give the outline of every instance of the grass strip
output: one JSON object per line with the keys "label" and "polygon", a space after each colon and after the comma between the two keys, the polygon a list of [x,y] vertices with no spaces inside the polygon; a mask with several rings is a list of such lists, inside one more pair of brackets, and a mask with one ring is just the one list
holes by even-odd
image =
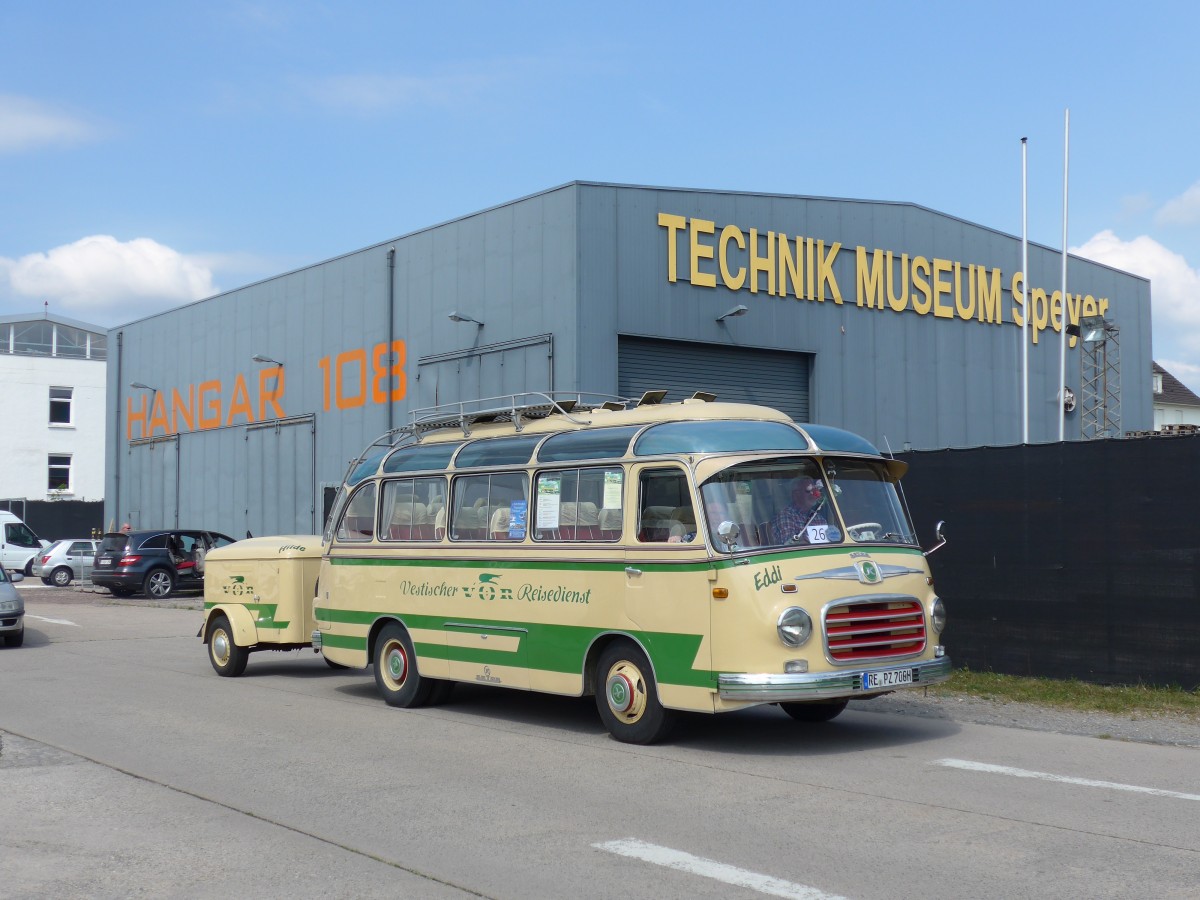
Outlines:
{"label": "grass strip", "polygon": [[1074,679],[1062,680],[1007,675],[956,668],[949,682],[929,688],[931,694],[945,697],[966,696],[995,701],[1028,703],[1057,708],[1123,715],[1162,715],[1195,717],[1200,725],[1200,692],[1186,690],[1178,686],[1120,685],[1098,685]]}

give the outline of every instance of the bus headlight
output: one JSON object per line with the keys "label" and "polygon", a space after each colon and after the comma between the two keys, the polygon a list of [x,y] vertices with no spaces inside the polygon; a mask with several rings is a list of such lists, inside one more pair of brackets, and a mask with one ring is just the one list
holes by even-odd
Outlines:
{"label": "bus headlight", "polygon": [[931,608],[931,624],[934,631],[940,635],[944,630],[946,622],[946,613],[944,604],[940,598],[935,598],[934,602]]}
{"label": "bus headlight", "polygon": [[780,615],[777,625],[777,631],[782,642],[789,647],[798,647],[804,644],[812,635],[812,622],[808,613],[799,607],[789,607]]}

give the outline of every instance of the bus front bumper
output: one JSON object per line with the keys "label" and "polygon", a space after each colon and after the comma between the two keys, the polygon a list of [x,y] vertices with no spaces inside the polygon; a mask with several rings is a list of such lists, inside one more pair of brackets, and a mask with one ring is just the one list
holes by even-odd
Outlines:
{"label": "bus front bumper", "polygon": [[937,659],[901,664],[818,673],[798,674],[721,674],[718,678],[719,697],[726,700],[771,703],[872,696],[897,690],[933,685],[948,680],[951,674],[951,659],[944,656]]}

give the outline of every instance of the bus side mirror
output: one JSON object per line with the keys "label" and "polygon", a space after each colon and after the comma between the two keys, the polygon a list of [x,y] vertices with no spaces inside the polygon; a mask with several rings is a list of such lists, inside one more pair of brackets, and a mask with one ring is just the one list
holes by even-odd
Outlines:
{"label": "bus side mirror", "polygon": [[736,544],[740,535],[740,528],[736,523],[727,520],[721,522],[718,527],[717,532],[721,540],[726,546],[726,552],[731,552]]}
{"label": "bus side mirror", "polygon": [[945,524],[944,520],[939,520],[935,527],[935,539],[936,543],[928,550],[924,551],[923,555],[927,557],[945,545],[946,541],[943,531]]}

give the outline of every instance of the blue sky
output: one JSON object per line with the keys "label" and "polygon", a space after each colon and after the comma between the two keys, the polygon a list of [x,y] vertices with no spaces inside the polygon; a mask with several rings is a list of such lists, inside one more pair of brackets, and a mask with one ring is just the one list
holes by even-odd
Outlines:
{"label": "blue sky", "polygon": [[746,3],[556,3],[242,2],[101,4],[46,0],[4,4],[0,19],[0,315],[43,309],[107,327],[573,180],[769,192],[910,202],[1020,235],[1021,136],[1029,136],[1029,238],[1056,248],[1062,244],[1063,110],[1071,110],[1069,243],[1076,252],[1152,279],[1155,359],[1200,392],[1200,40],[1200,4],[1193,3]]}

